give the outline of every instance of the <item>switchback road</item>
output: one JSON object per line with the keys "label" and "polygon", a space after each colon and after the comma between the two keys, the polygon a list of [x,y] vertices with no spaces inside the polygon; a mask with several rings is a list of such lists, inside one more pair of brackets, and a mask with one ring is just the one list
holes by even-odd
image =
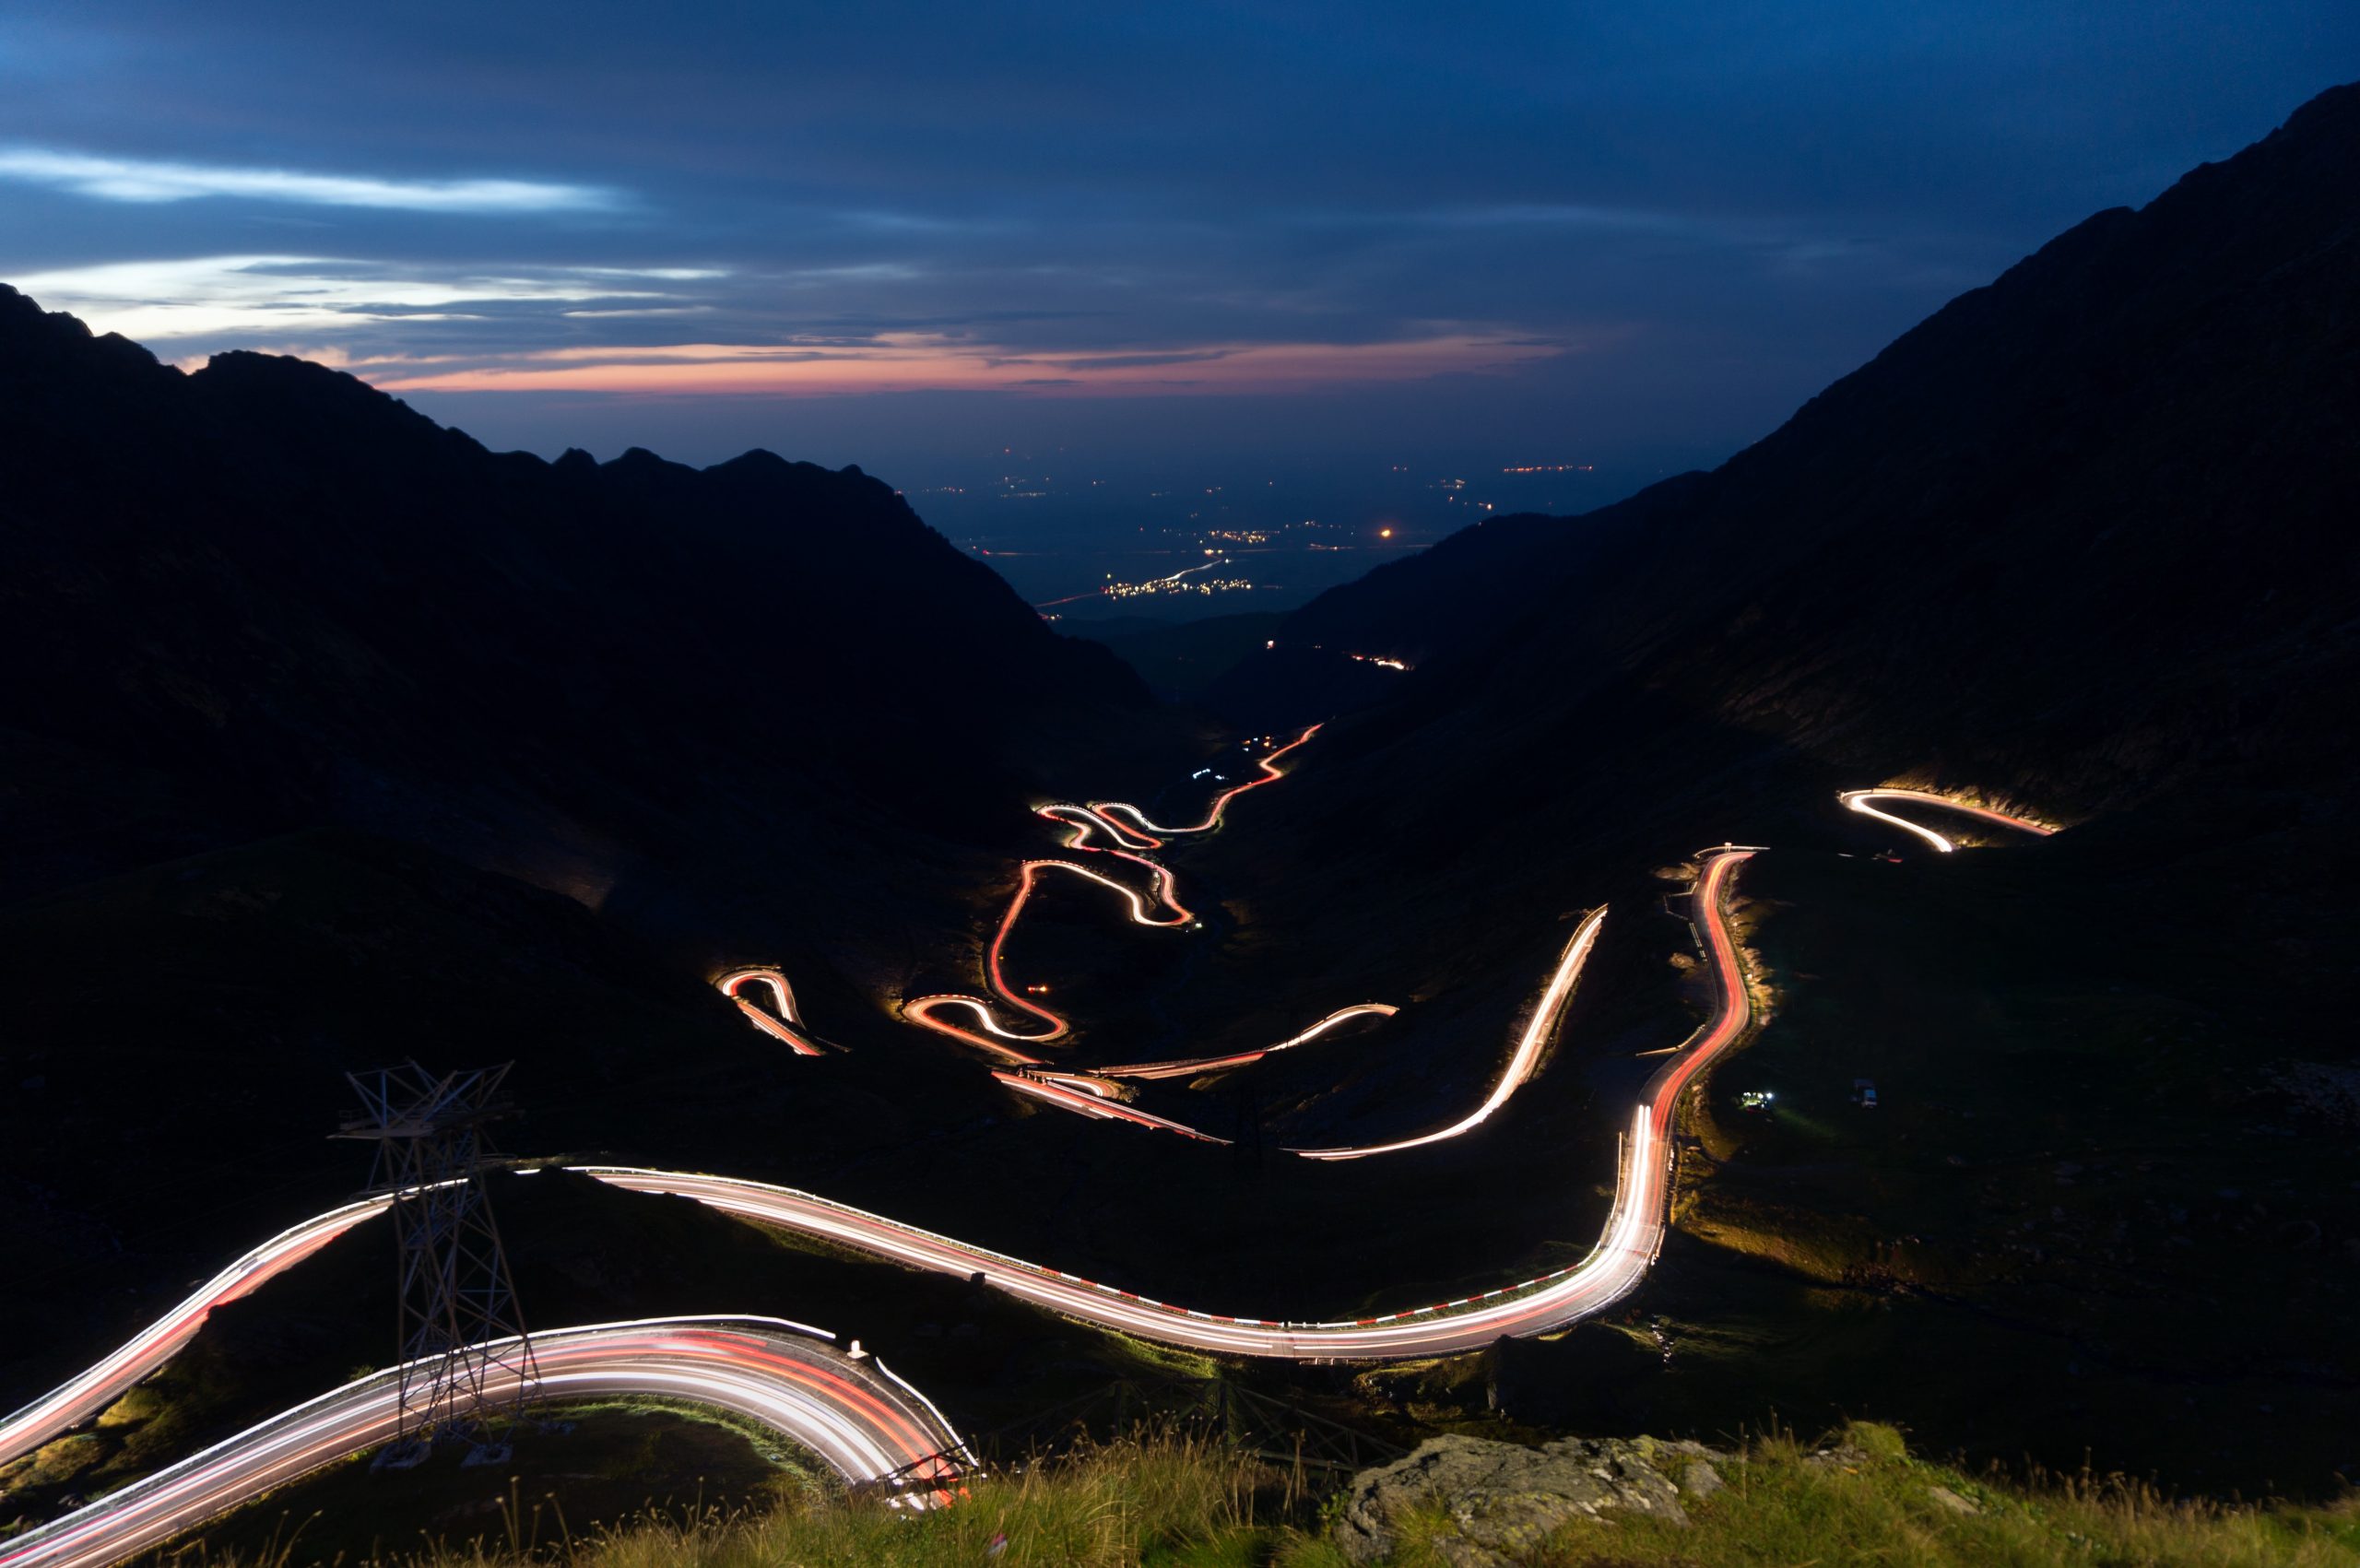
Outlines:
{"label": "switchback road", "polygon": [[2057,829],[2032,819],[1910,788],[1883,787],[1842,793],[1838,798],[1850,810],[1880,820],[1916,836],[1940,853],[1951,853],[1957,847],[1948,837],[1929,828],[1877,808],[1880,804],[1907,804],[1928,806],[1964,814],[1989,824],[2042,836],[2053,835]]}
{"label": "switchback road", "polygon": [[[1672,1175],[1671,1134],[1679,1100],[1698,1075],[1744,1036],[1752,1018],[1750,986],[1729,921],[1729,887],[1754,847],[1726,846],[1704,854],[1687,909],[1714,986],[1710,1014],[1646,1083],[1622,1138],[1615,1199],[1599,1243],[1580,1264],[1475,1295],[1369,1318],[1294,1323],[1233,1316],[1164,1303],[789,1188],[734,1178],[619,1167],[578,1167],[584,1173],[625,1190],[681,1195],[749,1220],[832,1241],[908,1267],[966,1276],[1084,1322],[1160,1342],[1216,1352],[1311,1361],[1386,1359],[1448,1353],[1562,1327],[1610,1306],[1637,1285],[1662,1244]],[[546,1394],[663,1393],[726,1409],[774,1426],[857,1481],[914,1477],[914,1502],[947,1501],[960,1441],[930,1404],[876,1363],[836,1354],[820,1332],[773,1319],[666,1319],[556,1331],[535,1339]],[[392,1434],[398,1373],[389,1370],[347,1385],[0,1547],[0,1568],[98,1568],[340,1456],[366,1450]],[[244,1256],[125,1346],[0,1423],[0,1464],[19,1456],[86,1420],[166,1361],[196,1331],[212,1307],[244,1295],[387,1206],[374,1197],[305,1220]],[[1909,790],[1847,794],[1846,805],[1950,847],[1939,835],[1873,808],[1876,800],[1934,805],[2040,834],[2050,827]],[[1578,928],[1503,1081],[1530,1072],[1528,1051],[1596,934],[1601,910]],[[775,979],[783,1021],[799,1030],[790,990]]]}
{"label": "switchback road", "polygon": [[[952,1502],[966,1456],[959,1437],[928,1401],[870,1358],[856,1359],[834,1350],[826,1332],[776,1319],[672,1318],[556,1330],[533,1337],[540,1395],[553,1398],[617,1395],[671,1397],[734,1413],[766,1425],[820,1456],[850,1483],[891,1487],[906,1505],[922,1507]],[[318,1397],[46,1526],[0,1544],[0,1568],[98,1568],[172,1538],[246,1501],[394,1437],[399,1417],[399,1371],[389,1368]],[[498,1365],[485,1394],[494,1401],[514,1395],[513,1371]]]}

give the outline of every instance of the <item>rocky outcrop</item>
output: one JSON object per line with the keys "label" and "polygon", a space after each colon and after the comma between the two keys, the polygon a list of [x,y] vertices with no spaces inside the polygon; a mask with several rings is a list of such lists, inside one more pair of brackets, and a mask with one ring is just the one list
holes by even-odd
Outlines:
{"label": "rocky outcrop", "polygon": [[1536,1448],[1451,1434],[1430,1440],[1400,1461],[1356,1476],[1335,1531],[1341,1549],[1354,1562],[1372,1563],[1391,1556],[1410,1534],[1439,1525],[1427,1544],[1455,1568],[1494,1568],[1529,1551],[1562,1526],[1577,1521],[1610,1523],[1618,1516],[1661,1519],[1684,1527],[1689,1523],[1681,1498],[1701,1499],[1724,1484],[1715,1463],[1730,1464],[1734,1456],[1691,1442],[1567,1438]]}

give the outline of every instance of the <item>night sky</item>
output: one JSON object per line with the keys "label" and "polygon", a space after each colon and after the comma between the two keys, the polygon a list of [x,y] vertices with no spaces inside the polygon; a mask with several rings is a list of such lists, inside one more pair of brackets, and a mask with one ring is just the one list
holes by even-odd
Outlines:
{"label": "night sky", "polygon": [[635,442],[700,463],[756,444],[919,484],[953,482],[1004,448],[1068,450],[1110,471],[1178,463],[1207,472],[1589,462],[1633,477],[1727,455],[1922,315],[2096,208],[2147,201],[2189,165],[2234,153],[2320,88],[2360,74],[2360,8],[2344,0],[2059,5],[2057,0],[1781,6],[700,6],[608,5],[24,4],[0,11],[0,278],[187,364],[230,346],[297,352],[343,365],[498,445],[612,454]]}

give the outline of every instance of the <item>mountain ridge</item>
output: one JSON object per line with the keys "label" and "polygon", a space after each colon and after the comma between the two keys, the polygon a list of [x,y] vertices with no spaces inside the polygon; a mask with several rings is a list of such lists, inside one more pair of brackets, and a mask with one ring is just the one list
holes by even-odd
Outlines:
{"label": "mountain ridge", "polygon": [[[834,472],[756,451],[699,471],[635,448],[608,462],[494,453],[344,372],[283,357],[233,351],[187,373],[0,286],[0,417],[13,436],[1,458],[0,531],[23,566],[0,648],[63,676],[0,701],[0,724],[24,755],[64,744],[88,760],[82,795],[89,770],[171,774],[185,821],[158,843],[107,847],[104,822],[84,824],[82,855],[46,870],[18,861],[1,885],[22,889],[327,820],[415,837],[488,865],[503,835],[582,845],[648,837],[638,863],[719,855],[656,819],[690,808],[650,750],[735,776],[740,791],[833,792],[861,772],[845,815],[894,818],[878,830],[996,843],[1043,764],[1027,742],[1102,721],[1118,735],[1150,723],[1145,688],[1096,645],[1057,637],[994,574],[928,529],[889,487],[853,467]],[[792,735],[726,695],[741,681],[802,717]]]}
{"label": "mountain ridge", "polygon": [[[2176,613],[2213,638],[2222,657],[2258,651],[2272,633],[2214,612],[2222,600],[2271,601],[2272,621],[2333,625],[2332,583],[2352,570],[2348,551],[2323,572],[2284,570],[2330,501],[2319,477],[2353,458],[2355,220],[2347,176],[2360,152],[2360,86],[2323,93],[2252,148],[2193,171],[2143,208],[2104,211],[2068,230],[1986,286],[1952,301],[1715,472],[1682,477],[1578,520],[1504,519],[1313,602],[1276,639],[1410,654],[1448,679],[1547,618],[1658,690],[1785,661],[1775,642],[1802,638],[1832,652],[1828,629],[1866,622],[1865,596],[1911,609],[1981,595],[1975,619],[2061,624],[2074,591],[2137,593],[2148,616]],[[1957,758],[1987,785],[2047,793],[2057,809],[2083,813],[2140,796],[2139,771],[2067,736],[2025,731],[2012,761]],[[1835,705],[1882,690],[1879,732],[1895,744],[1846,752],[1861,767],[1903,768],[1955,747],[1894,708],[1906,681],[1868,671],[1837,694],[1824,673],[1803,678]],[[1907,653],[1943,629],[1888,627],[1892,671],[1925,687],[1977,684],[2008,664],[2006,648],[1958,657],[1939,681]],[[2019,670],[1975,717],[1990,735],[2047,704]],[[2130,673],[2118,649],[2077,645],[2078,674],[2118,688]],[[2169,539],[2169,573],[2098,556]],[[1838,557],[1898,545],[1884,579]],[[1814,718],[1747,711],[1789,736],[1813,734]],[[2034,748],[2082,755],[2076,778],[2033,760]],[[1229,684],[1240,700],[1268,682],[1250,659]],[[2167,389],[2202,377],[2212,383],[2201,404]],[[1493,595],[1479,616],[1462,601],[1477,590]],[[1733,693],[1703,691],[1697,699],[1727,709]],[[2231,547],[2231,532],[2257,536],[2252,552]]]}

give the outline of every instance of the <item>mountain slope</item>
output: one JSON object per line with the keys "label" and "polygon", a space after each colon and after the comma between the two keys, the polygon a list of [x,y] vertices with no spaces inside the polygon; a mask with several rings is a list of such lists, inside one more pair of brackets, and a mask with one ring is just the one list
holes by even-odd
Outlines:
{"label": "mountain slope", "polygon": [[1003,834],[1049,735],[1103,725],[1122,736],[1150,706],[1137,680],[1095,645],[1055,637],[992,572],[952,549],[877,480],[752,454],[699,473],[635,450],[610,463],[492,454],[346,375],[293,360],[229,353],[191,376],[0,289],[0,541],[14,568],[0,588],[0,657],[43,678],[11,683],[0,704],[16,823],[0,887],[23,891],[242,838],[334,822],[408,838],[587,897],[643,876],[668,885],[764,852],[762,838],[803,836],[797,819],[968,840]]}
{"label": "mountain slope", "polygon": [[[1217,976],[1231,999],[1375,974],[1421,1005],[1285,1107],[1290,1139],[1344,1142],[1415,1124],[1386,1110],[1463,1063],[1462,1084],[1497,1060],[1492,1041],[1438,1039],[1414,1020],[1484,988],[1582,906],[1614,905],[1558,1060],[1526,1094],[1556,1093],[1569,1072],[1604,1084],[1652,1039],[1603,1025],[1688,964],[1649,869],[1727,839],[1773,846],[1743,874],[1748,937],[1772,998],[1768,1029],[1710,1084],[1697,1109],[1680,1230],[1641,1298],[1663,1350],[1613,1418],[1709,1426],[1749,1411],[1873,1410],[1985,1456],[2101,1456],[2200,1486],[2321,1484],[2348,1454],[2332,1412],[2360,1388],[2360,1197],[2348,1170],[2360,1072],[2348,1020],[2360,939],[2344,873],[2360,856],[2352,713],[2360,711],[2360,543],[2347,522],[2360,445],[2360,88],[2328,92],[2253,148],[2193,172],[2144,209],[2100,214],[1933,316],[1731,462],[1583,517],[1491,522],[1305,607],[1223,683],[1233,710],[1268,724],[1333,702],[1343,652],[1399,654],[1418,666],[1323,734],[1295,779],[1216,847],[1259,875],[1255,920],[1289,939],[1238,950]],[[1835,792],[1893,780],[1976,795],[2067,825],[2059,836],[1944,857],[1836,808]],[[1443,1161],[1492,1161],[1540,1125],[1519,1103]],[[1570,1348],[1550,1374],[1591,1420],[1602,1397]],[[1747,1088],[1775,1088],[1776,1114],[1740,1109]],[[1883,1091],[1872,1114],[1849,1098],[1863,1077]]]}
{"label": "mountain slope", "polygon": [[[2270,137],[2225,163],[2199,168],[2143,210],[2103,212],[1929,319],[1715,473],[1678,479],[1581,520],[1500,519],[1313,603],[1279,631],[1279,644],[1376,645],[1431,660],[1455,710],[1497,669],[1617,671],[1682,707],[1858,769],[1937,768],[2077,816],[2141,800],[2201,771],[2264,749],[2291,765],[2348,772],[2345,736],[2306,695],[2351,682],[2355,539],[2330,525],[2360,461],[2360,88],[2326,93]],[[1231,689],[1250,692],[1266,676],[1248,664]]]}
{"label": "mountain slope", "polygon": [[[0,290],[0,922],[13,962],[0,994],[0,1256],[43,1260],[0,1305],[0,1408],[54,1380],[258,1236],[338,1199],[365,1169],[324,1136],[348,1110],[342,1074],[414,1056],[436,1068],[512,1059],[526,1122],[509,1147],[627,1149],[745,1170],[792,1159],[808,1175],[976,1118],[973,1069],[906,1043],[886,1009],[915,964],[958,967],[1038,791],[1092,784],[1185,753],[1137,678],[1097,645],[1057,637],[989,570],[960,554],[876,479],[754,454],[699,472],[635,450],[609,463],[492,454],[348,376],[292,360],[227,354],[190,375]],[[719,969],[745,961],[784,964],[824,1033],[860,1047],[799,1074],[710,986]]]}

